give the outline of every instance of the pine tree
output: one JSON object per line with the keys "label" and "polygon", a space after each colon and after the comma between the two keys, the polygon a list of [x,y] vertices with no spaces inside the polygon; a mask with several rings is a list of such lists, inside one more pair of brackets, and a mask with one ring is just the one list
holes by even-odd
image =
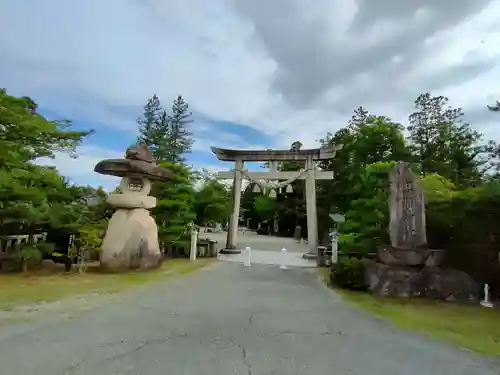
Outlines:
{"label": "pine tree", "polygon": [[415,161],[419,166],[423,174],[436,173],[450,180],[457,185],[463,187],[469,186],[479,183],[484,172],[492,167],[492,161],[497,147],[493,141],[485,143],[481,134],[471,128],[471,126],[462,120],[463,113],[461,108],[454,108],[448,105],[448,98],[441,96],[434,97],[427,93],[419,96],[415,102],[416,111],[409,116],[410,125],[408,128],[411,145]]}
{"label": "pine tree", "polygon": [[150,147],[154,153],[157,145],[157,124],[163,112],[160,101],[157,95],[155,93],[148,101],[144,107],[144,111],[142,115],[136,120],[139,126],[139,131],[138,142],[143,143]]}
{"label": "pine tree", "polygon": [[178,240],[185,232],[188,224],[196,219],[196,215],[194,209],[194,195],[193,180],[191,172],[186,166],[179,163],[162,162],[160,165],[166,168],[172,170],[173,174],[169,180],[157,182],[153,187],[153,194],[157,199],[157,205],[152,211],[154,217],[158,225],[159,233],[159,237],[161,242]]}
{"label": "pine tree", "polygon": [[144,114],[136,120],[139,125],[139,133],[138,142],[146,144],[150,148],[157,163],[165,162],[180,163],[184,163],[184,154],[190,152],[193,142],[191,133],[187,130],[186,125],[193,121],[188,118],[192,115],[188,110],[188,104],[180,95],[173,102],[171,116],[161,106],[158,96],[155,94],[148,102],[144,108]]}
{"label": "pine tree", "polygon": [[171,144],[171,138],[170,117],[165,110],[162,110],[160,114],[158,119],[155,124],[155,146],[153,151],[153,155],[155,159],[158,163],[166,161],[171,161],[171,153],[172,149]]}
{"label": "pine tree", "polygon": [[169,132],[168,136],[169,150],[169,161],[175,163],[184,161],[184,153],[190,153],[193,142],[192,133],[187,130],[186,125],[192,122],[189,118],[192,114],[188,109],[188,104],[180,94],[173,102],[172,109],[172,114],[169,118]]}

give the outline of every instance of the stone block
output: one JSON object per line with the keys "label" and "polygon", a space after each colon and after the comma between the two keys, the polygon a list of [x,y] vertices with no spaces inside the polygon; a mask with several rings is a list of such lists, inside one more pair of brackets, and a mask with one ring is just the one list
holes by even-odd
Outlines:
{"label": "stone block", "polygon": [[113,215],[109,223],[107,231],[102,246],[103,250],[100,255],[101,264],[108,269],[117,270],[144,268],[152,268],[158,266],[161,260],[161,254],[158,243],[158,236],[156,223],[149,213],[146,209],[118,209]]}
{"label": "stone block", "polygon": [[370,291],[377,296],[388,296],[409,297],[416,296],[412,286],[418,274],[418,269],[411,267],[396,266],[379,263],[373,261],[369,261],[366,263],[365,274],[365,279]]}
{"label": "stone block", "polygon": [[480,286],[467,274],[461,271],[437,267],[412,267],[397,265],[391,265],[379,263],[375,261],[367,261],[365,271],[365,280],[370,290],[373,294],[378,296],[401,297],[421,297],[451,301],[460,301],[465,302],[478,300],[480,295]]}
{"label": "stone block", "polygon": [[404,248],[385,245],[386,246],[380,246],[377,250],[377,258],[379,262],[389,265],[414,266],[424,265],[427,266],[437,266],[441,264],[444,257],[444,251],[440,250],[426,249],[421,249],[417,248],[413,249]]}
{"label": "stone block", "polygon": [[125,194],[109,194],[107,198],[107,203],[118,209],[121,208],[127,208],[131,209],[140,208],[150,210],[156,206],[156,198],[154,197],[136,193],[129,193]]}
{"label": "stone block", "polygon": [[473,278],[464,272],[457,270],[445,268],[431,267],[425,267],[419,274],[419,281],[423,287],[422,296],[434,299],[441,299],[449,301],[459,301],[463,302],[472,301],[478,301],[480,297],[480,285],[472,279]]}

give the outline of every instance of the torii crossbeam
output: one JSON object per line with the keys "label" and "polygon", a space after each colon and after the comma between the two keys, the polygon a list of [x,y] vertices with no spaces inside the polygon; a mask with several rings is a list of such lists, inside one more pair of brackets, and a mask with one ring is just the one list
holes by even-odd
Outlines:
{"label": "torii crossbeam", "polygon": [[[335,145],[328,148],[322,148],[298,150],[239,150],[211,147],[212,151],[219,160],[236,162],[233,170],[226,172],[218,172],[217,177],[223,179],[233,179],[233,211],[228,232],[226,248],[223,252],[230,253],[237,253],[241,250],[236,248],[236,241],[240,206],[242,178],[246,178],[252,181],[263,180],[285,180],[286,184],[298,179],[306,181],[306,205],[309,251],[311,255],[317,253],[318,234],[316,206],[316,180],[330,180],[334,178],[333,171],[321,171],[317,169],[314,162],[333,158],[338,150],[342,149],[342,145]],[[305,161],[305,169],[300,171],[277,171],[277,162],[284,161]],[[243,169],[245,161],[260,162],[270,162],[270,172],[249,172]]]}

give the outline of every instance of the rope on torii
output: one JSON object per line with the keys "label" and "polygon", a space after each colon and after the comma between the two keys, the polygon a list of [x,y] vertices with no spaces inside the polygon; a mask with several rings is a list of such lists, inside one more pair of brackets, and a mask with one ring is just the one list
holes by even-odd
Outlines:
{"label": "rope on torii", "polygon": [[286,186],[286,193],[290,193],[294,191],[290,184],[298,179],[313,169],[303,169],[303,168],[298,171],[299,172],[296,177],[289,179],[279,183],[265,182],[257,180],[251,177],[248,173],[248,169],[235,169],[235,171],[241,172],[244,177],[255,184],[254,192],[258,193],[266,189],[271,189],[269,196],[272,198],[276,198],[276,190],[281,189]]}

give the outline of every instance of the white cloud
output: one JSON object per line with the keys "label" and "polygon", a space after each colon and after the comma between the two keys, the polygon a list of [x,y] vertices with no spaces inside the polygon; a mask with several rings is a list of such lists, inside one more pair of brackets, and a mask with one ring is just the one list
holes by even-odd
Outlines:
{"label": "white cloud", "polygon": [[111,158],[122,158],[125,152],[120,152],[100,147],[89,145],[83,145],[77,149],[78,158],[71,158],[67,153],[57,153],[54,159],[48,158],[41,158],[36,161],[42,165],[54,166],[60,174],[67,176],[71,176],[71,180],[81,185],[102,186],[105,190],[110,191],[119,185],[120,180],[118,177],[101,175],[93,171],[95,166],[100,160]]}
{"label": "white cloud", "polygon": [[[288,147],[293,140],[301,140],[306,148],[313,146],[316,139],[344,125],[353,108],[364,105],[371,111],[405,121],[415,97],[423,91],[449,95],[452,104],[470,109],[473,125],[498,139],[498,133],[487,126],[479,109],[500,97],[499,30],[500,0],[455,0],[408,2],[393,0],[375,4],[372,0],[317,0],[314,6],[307,0],[264,1],[232,0],[91,0],[76,2],[63,1],[8,0],[0,2],[0,21],[6,32],[0,33],[0,81],[13,93],[30,96],[69,118],[85,118],[99,125],[134,130],[135,111],[154,93],[158,93],[165,103],[181,92],[195,111],[209,118],[244,123],[271,136],[277,147]],[[194,150],[208,151],[210,145],[246,148],[262,147],[236,135],[219,133],[208,137],[200,130]],[[91,165],[94,156],[85,154],[79,161]],[[64,165],[77,165],[67,159]]]}

